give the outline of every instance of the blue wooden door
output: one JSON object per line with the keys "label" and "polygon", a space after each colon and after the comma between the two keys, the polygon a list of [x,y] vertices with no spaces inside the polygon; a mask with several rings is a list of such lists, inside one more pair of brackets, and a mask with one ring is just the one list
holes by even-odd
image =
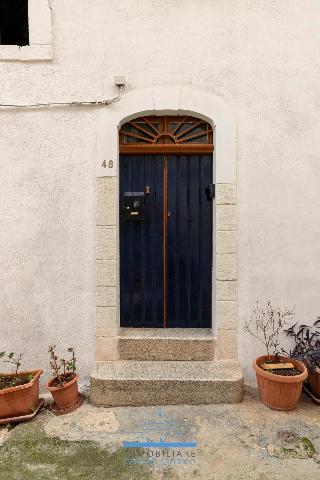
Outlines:
{"label": "blue wooden door", "polygon": [[[212,231],[213,227],[212,200],[208,186],[212,183],[212,155],[144,155],[120,154],[120,323],[122,327],[167,328],[210,328],[212,321]],[[133,211],[137,200],[140,205],[140,211]]]}

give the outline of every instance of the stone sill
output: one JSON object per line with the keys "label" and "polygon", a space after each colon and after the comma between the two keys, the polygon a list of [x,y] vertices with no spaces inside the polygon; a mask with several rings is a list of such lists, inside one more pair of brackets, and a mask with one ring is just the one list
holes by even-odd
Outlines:
{"label": "stone sill", "polygon": [[22,61],[20,62],[29,61],[34,61],[53,60],[53,53],[52,44],[34,44],[30,45],[21,47],[14,45],[0,45],[0,61]]}

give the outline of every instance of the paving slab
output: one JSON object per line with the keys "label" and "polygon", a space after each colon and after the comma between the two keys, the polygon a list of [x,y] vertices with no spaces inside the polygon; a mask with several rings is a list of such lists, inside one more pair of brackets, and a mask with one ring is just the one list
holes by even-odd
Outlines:
{"label": "paving slab", "polygon": [[181,405],[142,407],[98,407],[85,403],[77,411],[57,418],[46,409],[32,421],[19,425],[12,429],[4,428],[0,429],[0,480],[65,480],[72,479],[107,480],[111,479],[128,480],[284,480],[320,480],[320,407],[303,395],[297,409],[291,412],[279,412],[271,410],[260,403],[256,389],[247,388],[243,402],[239,404],[219,405]]}

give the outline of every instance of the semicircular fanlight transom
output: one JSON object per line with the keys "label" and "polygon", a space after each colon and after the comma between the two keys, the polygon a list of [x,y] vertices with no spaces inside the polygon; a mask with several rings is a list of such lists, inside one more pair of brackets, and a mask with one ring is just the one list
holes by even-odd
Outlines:
{"label": "semicircular fanlight transom", "polygon": [[205,121],[194,117],[188,116],[145,116],[130,121],[121,126],[120,133],[120,145],[132,146],[145,144],[151,147],[157,145],[185,145],[187,144],[212,145],[213,141],[213,131],[211,125]]}

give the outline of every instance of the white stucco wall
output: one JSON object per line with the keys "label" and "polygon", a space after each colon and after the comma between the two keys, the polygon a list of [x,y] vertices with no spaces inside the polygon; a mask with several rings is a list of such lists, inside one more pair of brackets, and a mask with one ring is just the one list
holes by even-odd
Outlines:
{"label": "white stucco wall", "polygon": [[[320,268],[320,188],[320,94],[318,85],[320,76],[319,40],[320,5],[318,0],[202,0],[161,1],[142,0],[52,0],[54,57],[52,61],[22,63],[11,61],[0,62],[0,103],[99,99],[116,94],[112,82],[114,74],[127,74],[128,90],[156,85],[183,85],[213,93],[229,104],[237,119],[238,171],[237,194],[239,237],[239,307],[241,321],[248,316],[256,300],[270,298],[277,303],[296,305],[297,321],[310,322],[319,314]],[[63,108],[0,112],[1,180],[0,198],[1,204],[0,348],[25,352],[25,364],[47,365],[47,344],[56,343],[63,348],[71,344],[76,348],[81,371],[87,376],[94,357],[95,287],[95,203],[96,108]],[[240,330],[239,355],[248,380],[252,379],[250,360],[260,351]]]}

